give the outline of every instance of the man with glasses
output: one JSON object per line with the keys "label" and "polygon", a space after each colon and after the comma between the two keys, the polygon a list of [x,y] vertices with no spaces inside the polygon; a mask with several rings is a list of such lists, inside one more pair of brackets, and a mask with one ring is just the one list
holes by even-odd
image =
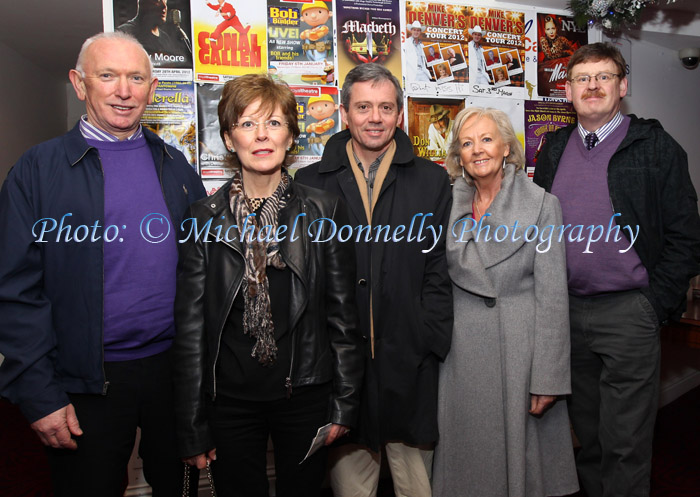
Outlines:
{"label": "man with glasses", "polygon": [[700,271],[700,224],[696,193],[689,177],[686,153],[658,122],[620,114],[621,101],[627,92],[626,63],[619,51],[609,43],[594,43],[578,49],[569,60],[566,94],[577,112],[578,124],[548,134],[535,171],[535,182],[560,198],[564,225],[600,226],[600,232],[607,231],[595,248],[588,249],[573,235],[566,236],[568,277],[570,300],[572,393],[568,404],[573,427],[582,447],[576,458],[581,484],[588,496],[649,496],[652,438],[658,401],[660,349],[659,328],[664,321],[678,318],[685,309],[689,280]]}

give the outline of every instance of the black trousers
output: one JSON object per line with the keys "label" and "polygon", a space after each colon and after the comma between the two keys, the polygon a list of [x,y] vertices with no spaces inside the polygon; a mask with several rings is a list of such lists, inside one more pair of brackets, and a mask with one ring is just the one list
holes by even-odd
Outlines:
{"label": "black trousers", "polygon": [[327,451],[325,446],[300,465],[319,427],[328,423],[330,393],[330,385],[296,388],[290,399],[257,402],[218,398],[210,407],[210,425],[217,451],[217,459],[211,465],[218,497],[267,497],[269,493],[268,477],[266,471],[268,437],[271,437],[274,448],[276,496],[281,497],[310,497],[319,495],[325,474]]}
{"label": "black trousers", "polygon": [[153,488],[153,497],[166,497],[181,496],[183,463],[177,456],[173,409],[171,365],[167,352],[137,360],[105,363],[105,375],[110,384],[106,395],[69,394],[84,435],[76,438],[78,450],[48,449],[55,497],[122,497],[126,485],[127,465],[134,446],[137,427],[141,428],[139,454],[142,459],[145,479]]}
{"label": "black trousers", "polygon": [[650,482],[653,430],[658,406],[660,351],[658,319],[650,303],[638,290],[583,298],[570,296],[572,394],[569,400],[569,412],[574,430],[582,446],[576,460],[580,482],[589,497],[648,497],[650,490]]}

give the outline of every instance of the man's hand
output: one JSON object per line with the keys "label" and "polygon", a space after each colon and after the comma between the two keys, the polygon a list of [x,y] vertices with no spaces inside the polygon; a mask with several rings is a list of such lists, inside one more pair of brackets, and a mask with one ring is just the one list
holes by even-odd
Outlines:
{"label": "man's hand", "polygon": [[556,396],[542,395],[537,395],[531,394],[531,407],[529,413],[536,416],[540,416],[555,402],[557,398]]}
{"label": "man's hand", "polygon": [[194,466],[201,470],[207,466],[207,462],[209,462],[216,459],[216,450],[215,448],[206,453],[202,453],[192,457],[184,458],[183,461],[189,465]]}
{"label": "man's hand", "polygon": [[345,435],[349,432],[349,428],[345,426],[337,424],[332,424],[331,428],[326,438],[325,445],[329,445],[333,443],[337,439]]}
{"label": "man's hand", "polygon": [[71,438],[71,435],[79,436],[83,434],[78,421],[74,408],[72,404],[68,405],[32,423],[31,427],[37,434],[44,445],[55,448],[62,448],[74,450],[78,448],[75,440]]}

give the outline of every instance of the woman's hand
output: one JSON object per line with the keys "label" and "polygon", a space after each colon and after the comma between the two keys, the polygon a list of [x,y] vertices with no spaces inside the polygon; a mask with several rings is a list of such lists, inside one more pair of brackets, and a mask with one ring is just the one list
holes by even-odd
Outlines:
{"label": "woman's hand", "polygon": [[531,394],[531,407],[529,413],[536,416],[540,416],[556,401],[557,397],[548,395],[539,395]]}
{"label": "woman's hand", "polygon": [[206,453],[203,453],[183,459],[184,462],[191,466],[195,466],[199,469],[204,469],[207,465],[207,463],[213,460],[216,460],[216,448],[215,448]]}
{"label": "woman's hand", "polygon": [[345,435],[349,432],[349,428],[343,425],[336,424],[332,424],[331,428],[325,442],[325,445],[329,445],[333,443],[337,439]]}

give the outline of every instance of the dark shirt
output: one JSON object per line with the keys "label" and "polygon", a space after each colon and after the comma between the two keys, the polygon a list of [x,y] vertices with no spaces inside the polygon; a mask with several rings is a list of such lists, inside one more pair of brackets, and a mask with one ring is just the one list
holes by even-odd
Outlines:
{"label": "dark shirt", "polygon": [[266,272],[268,278],[272,317],[276,344],[278,348],[276,361],[271,365],[265,367],[259,363],[257,358],[250,356],[256,339],[243,332],[243,316],[244,310],[243,283],[235,299],[223,332],[220,355],[216,365],[217,370],[219,398],[227,399],[263,401],[283,399],[286,395],[285,381],[289,373],[291,358],[291,333],[288,333],[291,271],[288,267],[282,270],[267,265]]}

